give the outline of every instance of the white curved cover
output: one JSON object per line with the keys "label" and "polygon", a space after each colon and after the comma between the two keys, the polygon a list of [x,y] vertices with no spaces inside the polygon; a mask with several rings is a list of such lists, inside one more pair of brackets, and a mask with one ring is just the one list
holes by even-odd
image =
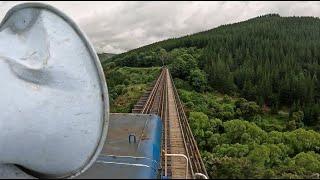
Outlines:
{"label": "white curved cover", "polygon": [[4,19],[0,27],[0,163],[8,163],[17,164],[29,170],[38,177],[72,177],[82,172],[94,162],[100,151],[106,137],[108,122],[108,100],[107,89],[100,62],[91,45],[76,25],[62,13],[55,9],[46,5],[38,4],[22,4],[11,9]]}

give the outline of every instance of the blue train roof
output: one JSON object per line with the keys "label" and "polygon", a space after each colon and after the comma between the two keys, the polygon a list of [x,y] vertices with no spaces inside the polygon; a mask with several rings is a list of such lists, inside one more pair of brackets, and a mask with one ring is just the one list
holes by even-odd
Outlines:
{"label": "blue train roof", "polygon": [[162,124],[159,116],[142,114],[124,114],[116,113],[110,115],[109,129],[106,142],[102,151],[99,157],[92,167],[78,177],[79,179],[86,178],[130,178],[135,179],[156,178],[160,177],[158,172],[160,165],[161,138],[162,128]]}

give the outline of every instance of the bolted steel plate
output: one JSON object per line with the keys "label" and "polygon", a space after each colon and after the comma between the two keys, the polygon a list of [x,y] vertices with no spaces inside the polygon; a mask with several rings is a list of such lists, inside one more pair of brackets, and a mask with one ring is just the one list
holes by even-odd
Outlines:
{"label": "bolted steel plate", "polygon": [[30,174],[40,178],[65,178],[74,177],[80,174],[91,166],[98,156],[103,146],[107,134],[109,107],[107,88],[100,62],[92,46],[84,34],[75,23],[59,10],[47,5],[35,3],[28,3],[15,6],[8,12],[0,25],[0,130],[0,164],[16,164]]}

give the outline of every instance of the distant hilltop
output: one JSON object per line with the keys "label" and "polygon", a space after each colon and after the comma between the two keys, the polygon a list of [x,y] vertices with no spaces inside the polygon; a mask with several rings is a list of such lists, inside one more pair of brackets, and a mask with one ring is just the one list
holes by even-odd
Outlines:
{"label": "distant hilltop", "polygon": [[101,62],[103,62],[108,59],[118,54],[110,53],[98,53],[99,58]]}

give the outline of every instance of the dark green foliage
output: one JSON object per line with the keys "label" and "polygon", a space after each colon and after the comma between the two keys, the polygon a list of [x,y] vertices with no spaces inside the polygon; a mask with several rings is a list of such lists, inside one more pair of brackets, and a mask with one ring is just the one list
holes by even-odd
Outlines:
{"label": "dark green foliage", "polygon": [[[121,66],[161,66],[163,63],[169,66],[174,77],[186,80],[191,71],[198,67],[206,73],[207,81],[207,89],[213,88],[223,93],[234,94],[239,94],[247,99],[251,101],[255,101],[261,106],[266,106],[270,108],[272,113],[276,114],[279,109],[284,106],[289,107],[296,103],[305,114],[303,124],[315,126],[319,125],[320,99],[320,26],[320,19],[311,17],[281,17],[276,14],[272,14],[251,19],[243,22],[221,26],[211,30],[179,38],[175,38],[159,42],[124,53],[113,57],[107,61],[112,61]],[[194,87],[197,91],[201,92],[202,88],[196,83]]]}
{"label": "dark green foliage", "polygon": [[[207,139],[212,141],[201,141],[200,147],[205,151],[203,155],[212,178],[268,178],[281,177],[289,172],[293,175],[300,178],[307,178],[313,176],[319,172],[320,164],[320,157],[319,153],[320,149],[320,133],[310,130],[298,129],[291,132],[278,132],[274,131],[267,133],[254,124],[246,121],[236,120],[233,120],[218,124],[223,127],[224,131],[219,133],[215,130],[209,132],[208,127],[202,126],[193,126],[195,132],[200,132],[204,128],[206,132],[210,137],[203,136],[199,138],[202,140]],[[202,118],[202,125],[209,125],[204,122],[206,118]]]}
{"label": "dark green foliage", "polygon": [[150,84],[151,82],[155,80],[160,71],[160,68],[136,68],[124,67],[120,68],[116,66],[113,62],[104,65],[104,70],[108,87],[109,98],[110,106],[110,112],[130,112],[134,105]]}
{"label": "dark green foliage", "polygon": [[292,130],[296,129],[300,127],[303,127],[303,123],[304,113],[302,111],[299,111],[291,113],[287,126],[288,126],[287,129]]}
{"label": "dark green foliage", "polygon": [[183,79],[184,79],[190,75],[190,71],[194,68],[197,67],[197,63],[193,56],[189,54],[184,54],[180,56],[171,63],[169,67],[170,71],[171,72],[173,77],[177,77]]}
{"label": "dark green foliage", "polygon": [[205,161],[207,165],[207,167],[206,167],[210,177],[214,179],[241,179],[252,178],[252,167],[251,163],[248,159],[244,158],[240,158],[228,157],[228,156],[220,158],[215,158],[212,155],[207,158],[204,158]]}
{"label": "dark green foliage", "polygon": [[[320,133],[315,131],[320,129],[320,19],[311,17],[281,17],[277,14],[270,14],[242,22],[223,26],[204,32],[179,38],[175,38],[159,42],[115,56],[105,61],[105,69],[111,69],[117,66],[145,67],[167,65],[171,71],[181,99],[184,103],[185,109],[194,135],[211,178],[319,178],[320,166]],[[131,91],[123,87],[133,82],[117,72],[113,72],[112,76],[118,76],[111,80],[111,97]]]}
{"label": "dark green foliage", "polygon": [[207,79],[206,74],[201,70],[199,69],[195,69],[190,71],[190,74],[188,78],[190,83],[197,92],[202,92],[206,90],[207,86]]}
{"label": "dark green foliage", "polygon": [[[189,122],[192,130],[202,154],[209,174],[211,178],[312,178],[317,177],[319,162],[318,158],[320,151],[320,133],[310,130],[299,128],[301,124],[304,115],[303,112],[298,110],[286,115],[282,112],[277,115],[265,114],[257,104],[242,98],[232,98],[226,95],[217,95],[213,93],[200,93],[179,89],[179,93],[182,100],[185,104],[186,111],[189,116]],[[295,122],[295,128],[291,130],[286,124],[291,121]],[[308,162],[313,165],[305,166]]]}
{"label": "dark green foliage", "polygon": [[235,102],[235,108],[236,116],[238,117],[242,117],[246,119],[250,118],[254,116],[262,113],[262,111],[260,107],[254,102],[245,100],[246,99],[241,98]]}
{"label": "dark green foliage", "polygon": [[179,78],[174,78],[174,82],[177,89],[183,89],[191,91],[193,90],[193,87],[187,82],[189,81],[185,81]]}
{"label": "dark green foliage", "polygon": [[304,124],[309,125],[316,127],[316,129],[320,131],[320,104],[313,104],[305,106],[304,111],[304,120],[303,118]]}

